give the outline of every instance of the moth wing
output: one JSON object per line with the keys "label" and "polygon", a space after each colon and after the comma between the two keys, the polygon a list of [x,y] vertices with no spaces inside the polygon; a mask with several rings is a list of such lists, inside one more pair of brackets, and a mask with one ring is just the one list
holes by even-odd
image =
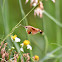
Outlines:
{"label": "moth wing", "polygon": [[31,31],[27,31],[28,34],[31,34]]}
{"label": "moth wing", "polygon": [[31,34],[31,30],[29,29],[27,29],[27,33],[30,34]]}
{"label": "moth wing", "polygon": [[34,28],[32,28],[32,35],[33,35],[38,33],[38,29]]}

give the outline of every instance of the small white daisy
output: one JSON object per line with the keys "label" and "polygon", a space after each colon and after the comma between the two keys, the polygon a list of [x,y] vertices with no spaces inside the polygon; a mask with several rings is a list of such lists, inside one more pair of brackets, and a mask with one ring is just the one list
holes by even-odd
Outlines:
{"label": "small white daisy", "polygon": [[26,48],[32,50],[32,47],[28,44],[30,44],[30,41],[26,40],[21,44],[19,45],[21,45],[21,49],[19,50],[24,51],[23,48],[24,45],[28,47]]}
{"label": "small white daisy", "polygon": [[15,40],[15,42],[20,42],[21,40],[20,39],[16,37]]}
{"label": "small white daisy", "polygon": [[20,38],[17,37],[17,35],[13,35],[15,36],[11,36],[12,42],[14,40],[16,42],[20,42],[21,41]]}

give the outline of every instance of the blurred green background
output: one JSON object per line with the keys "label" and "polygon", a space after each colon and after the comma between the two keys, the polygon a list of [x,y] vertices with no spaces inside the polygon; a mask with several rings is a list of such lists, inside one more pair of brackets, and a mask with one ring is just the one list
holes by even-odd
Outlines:
{"label": "blurred green background", "polygon": [[[60,27],[54,22],[52,22],[54,21],[50,19],[47,15],[43,14],[43,18],[41,18],[37,16],[35,18],[34,13],[34,11],[32,11],[26,18],[26,19],[28,23],[28,25],[30,25],[36,28],[38,28],[42,30],[43,30],[46,35],[48,39],[48,44],[46,41],[44,36],[38,33],[38,34],[33,35],[29,35],[30,40],[33,50],[32,49],[33,55],[38,55],[40,58],[40,62],[41,62],[41,61],[45,56],[46,58],[46,54],[53,51],[54,50],[59,47],[59,46],[51,44],[52,43],[57,43],[61,45],[62,45],[62,27]],[[30,8],[30,2],[26,4],[25,5],[25,0],[0,0],[0,38],[1,38],[3,39],[6,35],[10,33],[11,29],[24,17],[24,14],[22,13],[23,11],[26,15],[32,8],[31,6]],[[62,11],[62,3],[61,5],[62,0],[56,0],[56,3],[54,3],[50,0],[44,1],[46,0],[43,0],[44,10],[52,16],[58,21],[61,23],[62,23],[62,13],[61,15]],[[21,43],[25,40],[27,39],[26,32],[24,28],[22,27],[17,28],[14,32],[13,35],[16,34],[21,40],[20,44]],[[54,53],[54,56],[56,56],[50,59],[44,61],[47,62],[62,62],[62,58],[61,60],[62,57],[60,56],[60,58],[56,58],[60,55],[62,55],[62,49],[59,50]],[[20,23],[25,26],[26,25],[26,21],[24,20]],[[8,37],[9,40],[6,41],[12,45],[11,41]],[[48,47],[46,50],[46,46],[48,46]],[[21,4],[22,6],[19,5]]]}

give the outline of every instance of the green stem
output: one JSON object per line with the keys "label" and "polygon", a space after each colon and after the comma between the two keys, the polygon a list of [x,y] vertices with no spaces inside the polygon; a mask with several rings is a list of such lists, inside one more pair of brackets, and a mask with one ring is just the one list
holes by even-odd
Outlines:
{"label": "green stem", "polygon": [[47,16],[54,22],[60,27],[62,27],[62,23],[59,22],[57,18],[57,20],[54,18],[48,13],[44,10],[44,14]]}
{"label": "green stem", "polygon": [[27,17],[35,8],[34,6],[24,17],[24,19],[23,17],[21,21],[20,19],[20,22],[13,28],[15,28]]}
{"label": "green stem", "polygon": [[[21,11],[22,17],[22,19],[25,15],[22,5],[21,0],[19,0],[20,9]],[[27,25],[28,27],[28,22],[26,17],[23,21],[24,24],[25,22],[25,27]],[[26,32],[26,36],[28,40],[28,36]]]}
{"label": "green stem", "polygon": [[51,43],[49,44],[56,45],[62,48],[62,46],[60,44],[56,43]]}
{"label": "green stem", "polygon": [[[56,10],[56,18],[58,21],[59,23],[60,21],[60,0],[56,0],[55,6]],[[57,44],[61,44],[61,29],[58,25],[57,28]],[[62,59],[60,57],[59,62],[62,62]],[[58,53],[60,53],[58,54],[62,53],[61,49]]]}
{"label": "green stem", "polygon": [[[23,11],[21,0],[19,0],[20,9],[22,14],[22,18],[23,17],[25,16],[24,10]],[[26,32],[26,36],[30,42],[30,37]],[[25,17],[25,22],[27,26],[28,24],[28,22],[26,17]],[[32,51],[30,49],[30,54],[31,58],[34,57],[32,55]],[[29,14],[31,11],[28,13]],[[19,24],[18,23],[18,25],[19,25]],[[33,60],[31,60],[31,61],[32,61]]]}
{"label": "green stem", "polygon": [[44,34],[43,32],[45,43],[45,55],[47,53],[48,47],[48,39],[45,33],[46,33],[46,29],[45,31],[46,28],[45,23],[46,25],[45,20],[45,15],[43,18],[43,26]]}
{"label": "green stem", "polygon": [[[2,11],[3,22],[4,26],[5,34],[6,36],[9,32],[9,28],[8,21],[8,12],[9,14],[8,9],[8,1],[3,0],[3,3],[1,7]],[[9,46],[11,45],[9,37],[6,42],[10,45]],[[4,40],[3,39],[3,41],[4,41]]]}
{"label": "green stem", "polygon": [[[25,15],[22,5],[21,0],[19,0],[20,9],[22,14],[22,19]],[[28,25],[27,18],[25,18],[24,23],[25,21],[26,25]]]}
{"label": "green stem", "polygon": [[[42,62],[43,62],[48,59],[51,58],[51,54],[52,56],[53,54],[61,49],[61,47],[59,47],[55,49],[51,52],[47,54],[46,55],[44,58],[39,61]],[[49,54],[49,55],[48,56],[48,54]]]}
{"label": "green stem", "polygon": [[47,53],[48,47],[48,39],[45,33],[43,33],[45,41],[45,55]]}

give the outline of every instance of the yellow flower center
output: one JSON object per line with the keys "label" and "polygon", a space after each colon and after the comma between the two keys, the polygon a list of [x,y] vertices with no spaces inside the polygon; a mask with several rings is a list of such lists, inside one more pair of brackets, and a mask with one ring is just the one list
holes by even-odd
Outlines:
{"label": "yellow flower center", "polygon": [[26,40],[22,43],[24,43],[24,45],[29,45],[30,43],[30,41]]}
{"label": "yellow flower center", "polygon": [[14,40],[16,40],[14,39],[18,36],[16,35],[10,37]]}
{"label": "yellow flower center", "polygon": [[37,60],[39,60],[39,56],[35,55],[35,60],[39,61]]}

